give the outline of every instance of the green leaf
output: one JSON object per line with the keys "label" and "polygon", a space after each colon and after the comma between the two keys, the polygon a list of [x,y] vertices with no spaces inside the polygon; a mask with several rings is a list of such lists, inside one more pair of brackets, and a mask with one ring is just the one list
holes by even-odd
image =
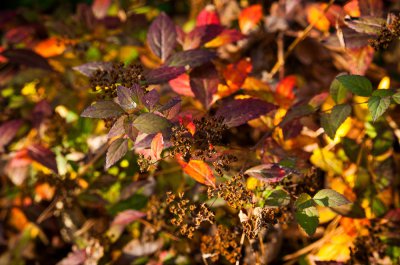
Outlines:
{"label": "green leaf", "polygon": [[82,117],[95,118],[109,118],[118,116],[124,113],[123,109],[116,103],[112,101],[100,101],[93,104],[84,110],[81,115]]}
{"label": "green leaf", "polygon": [[360,96],[367,97],[371,95],[372,94],[372,90],[373,88],[371,82],[366,78],[362,76],[358,75],[342,75],[335,78],[345,87],[343,88],[345,88],[355,94]]}
{"label": "green leaf", "polygon": [[346,104],[340,104],[342,105],[337,105],[333,107],[331,113],[327,114],[322,114],[321,117],[321,124],[325,131],[328,136],[332,139],[334,139],[337,130],[340,126],[347,118],[351,113],[352,109],[350,105]]}
{"label": "green leaf", "polygon": [[331,207],[330,209],[339,214],[345,217],[356,218],[365,218],[365,212],[361,205],[360,205],[357,203],[350,203],[348,204],[336,207]]}
{"label": "green leaf", "polygon": [[113,165],[118,161],[125,155],[128,150],[128,141],[127,139],[119,138],[112,142],[109,147],[107,151],[106,158],[106,163],[105,168],[107,169]]}
{"label": "green leaf", "polygon": [[391,101],[390,97],[383,97],[375,96],[371,96],[368,101],[368,108],[371,114],[373,122],[374,121],[375,121],[389,108]]}
{"label": "green leaf", "polygon": [[400,91],[396,93],[392,96],[392,100],[393,99],[395,103],[400,104]]}
{"label": "green leaf", "polygon": [[318,228],[319,220],[319,216],[317,208],[316,208],[312,199],[310,195],[303,193],[298,198],[295,203],[296,210],[295,215],[296,219],[298,223],[306,233],[310,236],[315,233],[317,226]]}
{"label": "green leaf", "polygon": [[348,204],[351,202],[347,199],[341,194],[331,189],[323,189],[318,192],[317,192],[313,198],[316,204],[327,207],[335,207],[343,205]]}
{"label": "green leaf", "polygon": [[335,78],[331,84],[330,89],[330,94],[333,99],[336,103],[338,103],[342,102],[345,98],[347,94],[347,89],[343,86],[341,82],[340,82]]}
{"label": "green leaf", "polygon": [[394,95],[395,91],[390,89],[377,89],[379,90],[375,90],[372,94],[372,96],[386,97],[390,97],[390,96]]}
{"label": "green leaf", "polygon": [[134,127],[135,127],[141,132],[149,134],[159,132],[165,129],[170,125],[169,121],[165,118],[155,114],[151,113],[144,113],[137,117],[133,122]]}
{"label": "green leaf", "polygon": [[273,190],[265,200],[265,204],[269,206],[285,206],[289,204],[290,202],[290,197],[288,193],[284,190],[280,189],[275,189],[277,190]]}

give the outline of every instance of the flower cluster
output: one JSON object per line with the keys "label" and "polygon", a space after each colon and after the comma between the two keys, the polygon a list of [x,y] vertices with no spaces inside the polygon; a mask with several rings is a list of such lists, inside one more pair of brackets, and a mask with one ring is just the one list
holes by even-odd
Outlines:
{"label": "flower cluster", "polygon": [[184,199],[184,193],[180,193],[176,195],[171,192],[168,192],[166,201],[167,203],[169,212],[175,216],[171,219],[171,223],[175,226],[178,227],[181,234],[189,238],[193,237],[195,230],[200,228],[201,223],[205,222],[214,223],[214,213],[204,204],[198,205],[191,203],[188,199]]}

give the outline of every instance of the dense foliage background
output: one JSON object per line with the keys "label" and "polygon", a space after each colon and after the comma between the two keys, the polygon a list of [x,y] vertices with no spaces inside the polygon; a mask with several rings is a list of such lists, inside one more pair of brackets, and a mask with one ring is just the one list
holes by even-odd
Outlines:
{"label": "dense foliage background", "polygon": [[379,0],[323,1],[290,0],[268,1],[225,0],[155,1],[126,0],[64,1],[8,1],[1,3],[0,20],[1,41],[0,48],[0,264],[384,264],[400,264],[400,107],[400,27],[400,2]]}

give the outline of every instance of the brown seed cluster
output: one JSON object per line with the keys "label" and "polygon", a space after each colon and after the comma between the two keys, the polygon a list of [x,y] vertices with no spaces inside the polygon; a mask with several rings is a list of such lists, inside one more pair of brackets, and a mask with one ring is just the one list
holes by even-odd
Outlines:
{"label": "brown seed cluster", "polygon": [[174,226],[179,227],[180,234],[189,238],[193,238],[195,230],[200,228],[201,223],[205,222],[214,223],[214,213],[204,204],[197,205],[184,198],[184,193],[180,193],[176,195],[171,192],[168,192],[166,201],[167,203],[169,212],[175,216],[171,220],[171,222]]}
{"label": "brown seed cluster", "polygon": [[160,231],[165,225],[166,204],[160,201],[160,200],[157,196],[153,195],[152,195],[149,200],[147,204],[146,213],[146,218],[149,222],[153,224],[153,229],[154,227],[155,232]]}
{"label": "brown seed cluster", "polygon": [[205,258],[209,258],[213,262],[217,262],[221,256],[222,256],[231,263],[235,263],[239,259],[240,255],[240,246],[237,241],[238,234],[232,232],[232,230],[224,226],[219,225],[215,234],[216,235],[203,235],[201,239],[201,250]]}
{"label": "brown seed cluster", "polygon": [[212,158],[216,153],[214,146],[220,144],[224,133],[227,128],[223,122],[223,118],[219,117],[212,117],[208,116],[192,122],[196,128],[193,136],[184,125],[180,124],[172,127],[172,132],[171,141],[174,147],[172,153],[175,154],[181,154],[186,161],[190,160],[193,154],[197,157],[195,158],[204,160]]}
{"label": "brown seed cluster", "polygon": [[137,164],[138,162],[140,172],[147,172],[149,168],[151,165],[151,157],[146,157],[142,154],[139,154],[137,160]]}
{"label": "brown seed cluster", "polygon": [[116,89],[119,84],[126,87],[131,87],[135,84],[139,84],[140,82],[144,80],[143,69],[142,65],[136,64],[131,64],[126,66],[121,62],[119,63],[113,63],[112,67],[106,70],[102,69],[97,69],[94,73],[90,78],[90,85],[93,91],[98,93],[99,97],[103,99],[110,99],[116,97]]}
{"label": "brown seed cluster", "polygon": [[387,24],[386,23],[383,25],[381,30],[378,35],[375,39],[370,39],[369,42],[372,47],[376,50],[387,49],[390,43],[394,41],[399,39],[400,35],[400,17],[396,16],[395,16],[392,21],[391,23]]}
{"label": "brown seed cluster", "polygon": [[379,236],[386,230],[384,226],[381,225],[376,222],[372,222],[370,227],[368,227],[369,235],[363,236],[359,236],[355,239],[354,246],[350,248],[350,259],[348,263],[352,265],[361,264],[380,264],[379,259],[383,259],[386,253],[387,245],[381,240]]}
{"label": "brown seed cluster", "polygon": [[241,223],[242,221],[243,230],[246,235],[249,239],[253,239],[257,237],[262,228],[268,228],[278,223],[278,219],[282,216],[280,209],[276,208],[267,208],[255,207],[253,211],[249,218],[242,218]]}
{"label": "brown seed cluster", "polygon": [[237,209],[242,209],[246,205],[253,204],[252,199],[252,193],[246,189],[244,182],[244,177],[241,173],[228,180],[220,184],[215,188],[208,188],[208,198],[215,197],[219,197],[224,199],[230,207]]}

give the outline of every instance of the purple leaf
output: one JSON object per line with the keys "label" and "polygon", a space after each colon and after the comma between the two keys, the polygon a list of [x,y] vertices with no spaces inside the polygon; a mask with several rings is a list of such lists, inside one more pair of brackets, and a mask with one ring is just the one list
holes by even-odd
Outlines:
{"label": "purple leaf", "polygon": [[109,147],[107,151],[106,158],[106,162],[105,169],[109,168],[122,158],[127,152],[128,150],[128,139],[119,138],[112,142]]}
{"label": "purple leaf", "polygon": [[159,84],[167,82],[175,78],[184,73],[186,72],[185,67],[181,66],[180,67],[162,66],[162,67],[152,70],[145,75],[146,80],[147,84]]}
{"label": "purple leaf", "polygon": [[124,113],[123,109],[116,103],[112,101],[99,101],[90,106],[83,111],[81,115],[82,117],[95,118],[101,118],[99,119],[105,118],[109,118],[118,116]]}
{"label": "purple leaf", "polygon": [[10,141],[14,138],[22,124],[23,124],[23,121],[21,120],[11,120],[0,125],[0,152],[3,152],[6,145],[10,143]]}
{"label": "purple leaf", "polygon": [[108,137],[109,139],[114,137],[124,135],[125,133],[125,122],[127,117],[125,115],[120,117],[119,117],[115,123],[113,125],[108,133]]}
{"label": "purple leaf", "polygon": [[224,118],[225,122],[228,127],[233,127],[238,126],[244,124],[248,121],[257,118],[262,115],[266,114],[271,111],[277,109],[277,106],[271,103],[266,102],[262,100],[253,98],[234,100],[224,104],[217,112],[216,115]]}
{"label": "purple leaf", "polygon": [[50,150],[42,146],[36,144],[28,147],[28,153],[29,157],[44,166],[50,169],[55,173],[58,174],[58,170],[57,165],[55,154]]}
{"label": "purple leaf", "polygon": [[284,139],[287,140],[295,137],[299,135],[301,132],[303,128],[303,124],[301,123],[299,118],[297,119],[295,119],[285,124],[282,128]]}
{"label": "purple leaf", "polygon": [[8,59],[10,63],[25,65],[29,67],[45,69],[44,70],[52,71],[53,69],[45,58],[29,49],[9,49],[4,51],[0,54]]}
{"label": "purple leaf", "polygon": [[136,103],[133,99],[134,95],[134,92],[129,88],[124,87],[122,86],[118,86],[117,89],[118,104],[126,111],[132,110],[132,109],[136,108],[137,104]]}
{"label": "purple leaf", "polygon": [[174,54],[167,60],[166,64],[170,66],[182,66],[186,67],[188,66],[193,68],[194,67],[199,66],[211,60],[216,57],[216,53],[208,50],[200,49],[196,49],[194,50],[190,50],[179,52]]}
{"label": "purple leaf", "polygon": [[181,100],[179,96],[173,98],[158,110],[161,112],[162,112],[167,119],[171,119],[175,117],[178,114],[181,107]]}
{"label": "purple leaf", "polygon": [[32,113],[31,119],[35,127],[38,127],[44,119],[49,117],[53,114],[53,110],[50,104],[47,100],[43,100],[39,102],[35,105],[35,106]]}
{"label": "purple leaf", "polygon": [[253,167],[245,171],[245,174],[247,174],[262,181],[264,181],[270,183],[278,182],[290,174],[294,172],[294,170],[282,166],[278,164],[272,163],[270,164],[264,164]]}
{"label": "purple leaf", "polygon": [[196,97],[203,105],[207,109],[209,108],[213,100],[213,95],[217,92],[219,81],[218,73],[215,68],[211,63],[211,65],[207,64],[197,68],[192,71],[190,75],[190,86],[193,92]]}
{"label": "purple leaf", "polygon": [[373,35],[377,35],[381,30],[386,21],[384,19],[377,17],[372,17],[366,16],[364,17],[358,17],[356,18],[346,17],[344,21],[348,27],[360,33],[363,33]]}
{"label": "purple leaf", "polygon": [[315,108],[308,104],[304,105],[297,105],[288,110],[288,111],[280,123],[279,126],[282,128],[288,123],[293,120],[299,118],[313,114],[316,110]]}
{"label": "purple leaf", "polygon": [[157,91],[158,90],[153,89],[144,95],[142,100],[143,104],[148,108],[146,109],[152,110],[155,105],[159,102],[160,96]]}
{"label": "purple leaf", "polygon": [[124,127],[126,135],[134,142],[135,142],[137,137],[139,133],[138,129],[133,125],[132,121],[126,120],[124,124]]}
{"label": "purple leaf", "polygon": [[169,57],[176,45],[176,40],[177,36],[174,23],[172,21],[165,13],[161,13],[153,22],[150,27],[147,36],[147,41],[153,53],[159,57],[163,62]]}
{"label": "purple leaf", "polygon": [[105,70],[110,70],[112,66],[112,63],[108,62],[91,62],[78,66],[73,67],[72,69],[79,72],[84,75],[88,77],[92,76],[94,72],[95,72],[98,70],[107,71]]}
{"label": "purple leaf", "polygon": [[133,100],[138,104],[140,104],[145,93],[145,90],[138,84],[134,84],[131,88],[131,89],[133,93]]}
{"label": "purple leaf", "polygon": [[186,50],[195,49],[216,37],[223,31],[224,27],[220,25],[214,24],[209,24],[211,25],[207,25],[199,26],[197,27],[187,34],[185,34],[182,30],[177,28],[178,35],[180,35],[178,40],[182,46],[184,50]]}

